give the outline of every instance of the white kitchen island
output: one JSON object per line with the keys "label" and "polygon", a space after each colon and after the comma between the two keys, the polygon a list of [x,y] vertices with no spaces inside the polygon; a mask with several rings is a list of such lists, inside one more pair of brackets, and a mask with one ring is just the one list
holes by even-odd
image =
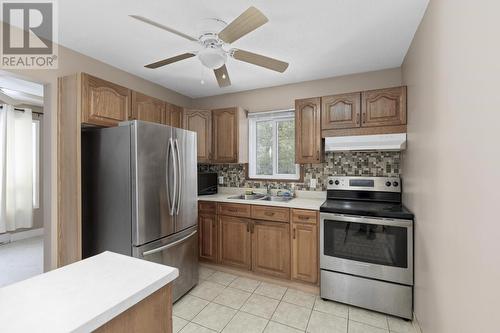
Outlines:
{"label": "white kitchen island", "polygon": [[171,282],[178,277],[178,269],[110,252],[105,252],[95,256],[5,287],[0,289],[0,331],[5,333],[18,332],[90,332],[96,330],[100,332],[113,332],[118,331],[135,332],[153,327],[155,331],[172,332],[172,307]]}

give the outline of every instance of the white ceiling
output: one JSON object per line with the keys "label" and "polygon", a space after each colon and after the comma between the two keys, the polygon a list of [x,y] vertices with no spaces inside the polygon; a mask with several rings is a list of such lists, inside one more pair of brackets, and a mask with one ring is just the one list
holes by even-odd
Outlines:
{"label": "white ceiling", "polygon": [[43,85],[13,77],[8,73],[0,71],[0,100],[13,105],[26,104],[42,106],[43,104]]}
{"label": "white ceiling", "polygon": [[[59,42],[65,46],[186,95],[194,98],[336,76],[396,67],[400,66],[424,13],[428,0],[225,0],[65,0],[59,2]],[[231,45],[235,47],[284,60],[290,63],[288,70],[282,74],[232,59],[228,60],[227,67],[233,86],[220,89],[212,72],[202,66],[197,58],[192,58],[154,70],[143,68],[145,64],[197,49],[197,44],[130,18],[128,14],[139,14],[193,36],[198,36],[198,28],[205,18],[215,17],[229,22],[250,6],[256,6],[269,18],[269,22]],[[203,77],[205,84],[199,83]]]}

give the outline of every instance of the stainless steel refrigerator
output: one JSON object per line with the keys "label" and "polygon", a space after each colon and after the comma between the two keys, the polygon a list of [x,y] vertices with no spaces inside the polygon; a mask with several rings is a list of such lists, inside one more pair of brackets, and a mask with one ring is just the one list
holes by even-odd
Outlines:
{"label": "stainless steel refrigerator", "polygon": [[196,133],[159,124],[139,121],[122,122],[118,127],[97,129],[83,129],[82,134],[82,214],[83,256],[88,257],[107,250],[171,266],[177,267],[180,272],[178,279],[174,281],[173,296],[175,301],[198,283],[197,189],[197,168]]}

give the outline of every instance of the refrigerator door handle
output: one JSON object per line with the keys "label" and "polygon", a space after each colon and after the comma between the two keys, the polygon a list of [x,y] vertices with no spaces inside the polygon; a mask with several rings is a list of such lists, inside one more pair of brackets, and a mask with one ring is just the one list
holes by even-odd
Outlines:
{"label": "refrigerator door handle", "polygon": [[177,161],[178,178],[179,178],[177,182],[177,194],[176,213],[174,214],[178,215],[179,213],[181,201],[182,193],[182,182],[183,184],[182,177],[182,170],[180,154],[178,139],[175,139],[174,144],[176,153]]}
{"label": "refrigerator door handle", "polygon": [[143,252],[142,256],[146,256],[157,253],[176,246],[177,245],[185,241],[197,233],[197,230],[194,231],[185,237],[176,241],[148,251]]}
{"label": "refrigerator door handle", "polygon": [[[174,175],[173,183],[173,197],[171,201],[171,204],[169,208],[169,213],[172,217],[173,216],[175,212],[175,205],[177,200],[176,196],[177,192],[177,168],[176,159],[174,153],[174,143],[172,139],[173,138],[169,138],[169,152],[167,158],[169,164],[170,160],[170,156],[172,156]],[[167,188],[168,194],[170,199],[170,185],[168,185]],[[169,179],[168,168],[167,169],[167,183],[169,183]],[[170,204],[170,200],[169,201]]]}

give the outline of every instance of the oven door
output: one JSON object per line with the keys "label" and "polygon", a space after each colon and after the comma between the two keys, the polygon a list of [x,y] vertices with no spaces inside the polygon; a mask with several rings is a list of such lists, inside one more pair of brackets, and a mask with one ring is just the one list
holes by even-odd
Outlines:
{"label": "oven door", "polygon": [[320,265],[321,269],[409,285],[413,285],[413,220],[392,219],[350,216],[338,214],[321,213],[320,236]]}

